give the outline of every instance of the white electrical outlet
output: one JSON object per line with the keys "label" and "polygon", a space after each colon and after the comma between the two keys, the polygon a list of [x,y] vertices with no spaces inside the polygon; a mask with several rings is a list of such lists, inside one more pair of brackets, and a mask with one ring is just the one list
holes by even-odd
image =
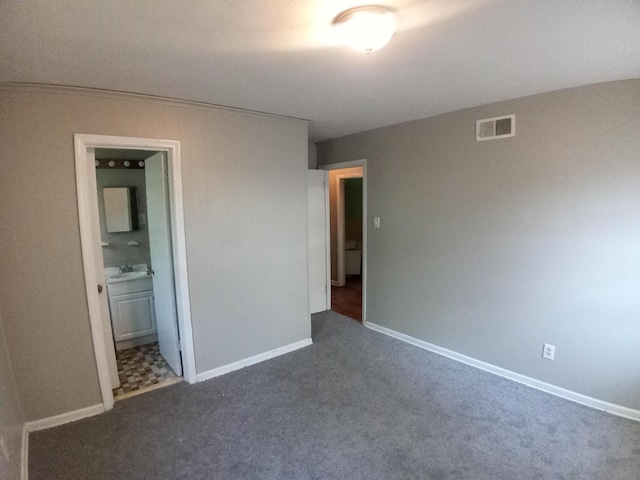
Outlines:
{"label": "white electrical outlet", "polygon": [[546,359],[553,360],[554,360],[555,352],[555,346],[550,344],[543,344],[543,350],[542,357]]}
{"label": "white electrical outlet", "polygon": [[0,447],[7,461],[10,461],[10,456],[3,437],[0,437]]}
{"label": "white electrical outlet", "polygon": [[380,217],[373,217],[374,228],[379,229],[380,229]]}

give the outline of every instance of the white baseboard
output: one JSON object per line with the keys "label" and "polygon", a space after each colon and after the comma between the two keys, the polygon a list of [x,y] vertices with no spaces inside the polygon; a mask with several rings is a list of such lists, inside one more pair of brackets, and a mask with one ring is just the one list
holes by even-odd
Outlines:
{"label": "white baseboard", "polygon": [[24,424],[22,432],[22,441],[21,464],[21,480],[28,480],[28,458],[29,436],[29,432],[27,428],[26,424]]}
{"label": "white baseboard", "polygon": [[103,404],[97,404],[92,406],[69,412],[51,417],[28,422],[25,425],[27,432],[32,432],[51,428],[72,422],[103,413],[105,410]]}
{"label": "white baseboard", "polygon": [[313,344],[311,338],[309,338],[281,347],[229,364],[197,374],[196,381],[199,382],[214,378],[236,370],[268,360],[273,358]]}
{"label": "white baseboard", "polygon": [[334,286],[339,286],[339,282],[335,280],[331,280],[331,285]]}
{"label": "white baseboard", "polygon": [[366,327],[413,345],[491,373],[565,399],[616,415],[640,422],[640,411],[597,399],[541,381],[464,355],[415,338],[368,321],[362,322]]}

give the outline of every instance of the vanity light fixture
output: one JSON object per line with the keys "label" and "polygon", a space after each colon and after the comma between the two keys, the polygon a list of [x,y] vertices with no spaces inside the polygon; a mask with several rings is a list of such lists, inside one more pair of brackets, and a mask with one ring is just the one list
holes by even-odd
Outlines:
{"label": "vanity light fixture", "polygon": [[115,161],[112,160],[108,162],[109,167],[114,167],[115,165]]}
{"label": "vanity light fixture", "polygon": [[130,165],[130,161],[126,160],[123,163],[123,164],[125,167],[129,167]]}
{"label": "vanity light fixture", "polygon": [[394,11],[384,6],[372,5],[366,5],[351,8],[340,13],[334,18],[332,23],[336,28],[346,44],[358,50],[364,51],[368,54],[373,51],[380,49],[387,44],[396,31],[396,15]]}
{"label": "vanity light fixture", "polygon": [[141,161],[138,162],[138,166],[140,167],[144,167],[145,163],[145,162],[141,160]]}

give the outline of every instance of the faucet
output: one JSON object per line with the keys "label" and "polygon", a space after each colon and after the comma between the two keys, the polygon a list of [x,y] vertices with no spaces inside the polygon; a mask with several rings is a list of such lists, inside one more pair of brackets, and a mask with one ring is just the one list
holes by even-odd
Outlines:
{"label": "faucet", "polygon": [[132,272],[133,270],[133,266],[131,265],[122,265],[124,266],[120,266],[119,269],[120,273],[125,273]]}

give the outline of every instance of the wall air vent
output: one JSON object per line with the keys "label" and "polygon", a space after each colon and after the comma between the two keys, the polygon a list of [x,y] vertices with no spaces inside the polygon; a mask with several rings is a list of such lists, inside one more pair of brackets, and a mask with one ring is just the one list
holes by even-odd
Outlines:
{"label": "wall air vent", "polygon": [[515,114],[483,119],[476,121],[476,141],[480,141],[489,140],[512,137],[515,136]]}

